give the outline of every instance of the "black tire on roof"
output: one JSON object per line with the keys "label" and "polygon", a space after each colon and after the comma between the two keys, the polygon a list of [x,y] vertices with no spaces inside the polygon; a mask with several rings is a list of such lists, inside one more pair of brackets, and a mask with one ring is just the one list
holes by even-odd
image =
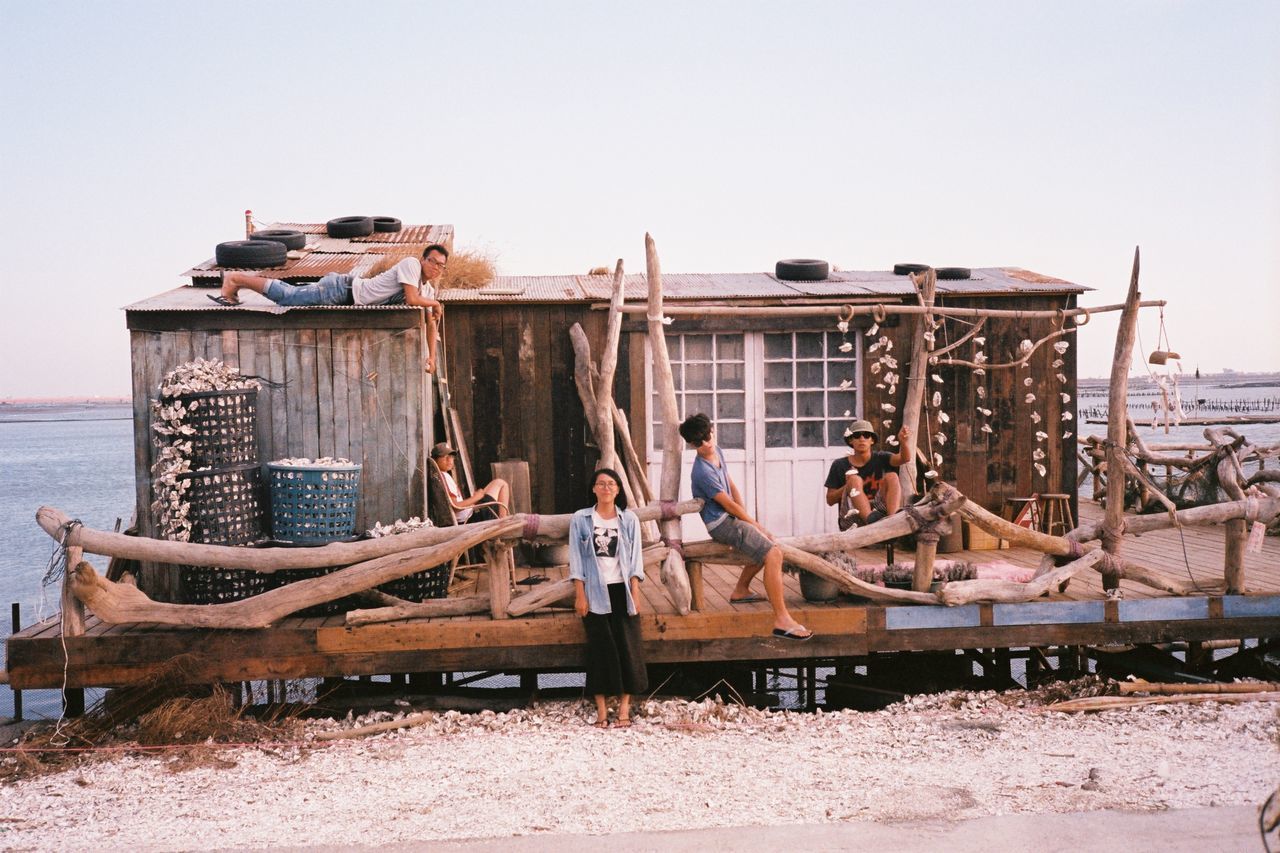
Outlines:
{"label": "black tire on roof", "polygon": [[906,263],[894,264],[893,271],[894,275],[904,276],[913,273],[921,273],[926,271],[930,268],[928,264]]}
{"label": "black tire on roof", "polygon": [[779,280],[800,281],[819,281],[827,279],[830,271],[828,262],[815,259],[788,259],[776,261],[775,274]]}
{"label": "black tire on roof", "polygon": [[971,272],[970,268],[954,267],[937,268],[937,278],[940,280],[965,280],[971,278]]}
{"label": "black tire on roof", "polygon": [[402,227],[401,219],[385,216],[372,217],[374,226],[374,231],[378,233],[393,233],[401,231]]}
{"label": "black tire on roof", "polygon": [[270,240],[251,239],[225,242],[218,244],[215,250],[215,258],[218,266],[223,267],[247,269],[257,269],[281,266],[286,262],[287,250],[282,243]]}
{"label": "black tire on roof", "polygon": [[372,217],[354,216],[349,216],[329,220],[326,225],[327,234],[331,237],[343,238],[367,236],[374,233],[374,223]]}
{"label": "black tire on roof", "polygon": [[297,250],[305,247],[306,239],[305,234],[296,230],[280,229],[266,229],[253,232],[253,240],[267,240],[281,243],[289,250]]}

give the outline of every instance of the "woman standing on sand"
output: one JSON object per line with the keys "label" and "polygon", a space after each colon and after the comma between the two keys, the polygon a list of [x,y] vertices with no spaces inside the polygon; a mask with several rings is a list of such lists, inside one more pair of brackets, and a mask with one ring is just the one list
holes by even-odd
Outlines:
{"label": "woman standing on sand", "polygon": [[630,727],[630,697],[649,688],[638,619],[640,599],[639,584],[644,578],[638,517],[628,509],[619,474],[610,469],[596,470],[592,489],[596,504],[576,512],[571,519],[569,539],[570,578],[575,582],[575,612],[583,618],[587,639],[586,692],[594,696],[597,710],[596,728],[608,728],[607,695],[620,695],[615,727]]}

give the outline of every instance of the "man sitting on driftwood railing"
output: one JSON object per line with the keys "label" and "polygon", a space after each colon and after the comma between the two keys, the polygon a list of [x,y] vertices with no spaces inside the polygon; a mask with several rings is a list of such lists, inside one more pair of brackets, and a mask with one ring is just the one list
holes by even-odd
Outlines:
{"label": "man sitting on driftwood railing", "polygon": [[701,517],[709,533],[714,540],[744,554],[752,562],[743,569],[729,598],[730,604],[759,601],[750,589],[751,580],[763,567],[766,595],[774,613],[773,635],[782,638],[804,641],[812,638],[813,634],[791,616],[783,600],[782,564],[784,555],[769,531],[747,513],[740,494],[728,470],[722,453],[716,445],[714,429],[706,415],[699,413],[688,418],[679,426],[679,432],[689,448],[697,451],[691,474],[693,498],[702,499]]}
{"label": "man sitting on driftwood railing", "polygon": [[854,420],[843,434],[851,452],[833,462],[824,483],[827,505],[839,505],[838,526],[842,532],[853,526],[873,523],[897,512],[902,508],[902,488],[896,471],[914,452],[911,427],[904,425],[898,433],[899,448],[895,453],[872,449],[879,438],[873,426],[868,420]]}

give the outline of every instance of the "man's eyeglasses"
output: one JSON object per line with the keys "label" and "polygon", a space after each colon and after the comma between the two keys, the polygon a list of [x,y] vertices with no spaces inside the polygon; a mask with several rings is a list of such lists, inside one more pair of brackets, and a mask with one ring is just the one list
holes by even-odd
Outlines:
{"label": "man's eyeglasses", "polygon": [[443,269],[447,266],[447,261],[442,261],[433,255],[426,258],[426,262]]}
{"label": "man's eyeglasses", "polygon": [[853,439],[864,439],[875,440],[876,436],[873,433],[859,432],[857,433],[853,433],[850,437]]}

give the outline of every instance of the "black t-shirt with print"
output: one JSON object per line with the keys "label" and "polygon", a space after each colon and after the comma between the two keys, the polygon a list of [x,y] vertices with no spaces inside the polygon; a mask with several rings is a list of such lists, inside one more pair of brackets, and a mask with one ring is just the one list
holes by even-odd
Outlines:
{"label": "black t-shirt with print", "polygon": [[[855,468],[863,481],[863,490],[869,500],[874,500],[887,474],[898,469],[890,463],[893,454],[887,451],[873,451],[870,459],[864,464]],[[828,489],[843,488],[846,482],[846,473],[855,466],[850,462],[848,455],[843,455],[832,463],[824,485]]]}

